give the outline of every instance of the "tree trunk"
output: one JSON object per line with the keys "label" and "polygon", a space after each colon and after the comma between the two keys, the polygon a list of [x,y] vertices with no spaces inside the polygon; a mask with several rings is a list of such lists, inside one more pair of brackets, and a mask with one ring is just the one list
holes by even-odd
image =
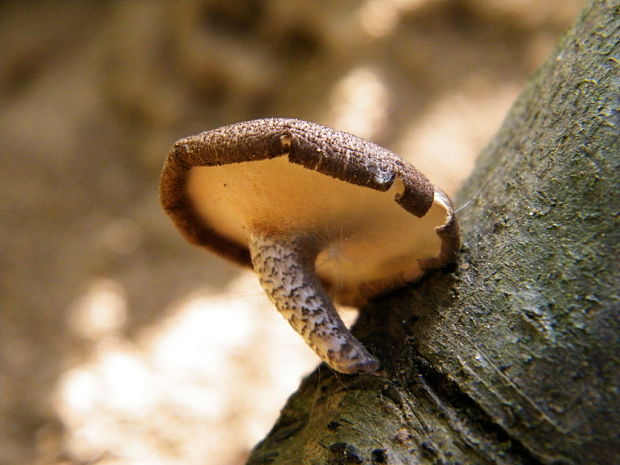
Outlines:
{"label": "tree trunk", "polygon": [[587,6],[578,22],[515,103],[497,136],[480,156],[476,170],[455,203],[466,205],[460,213],[464,241],[457,270],[436,272],[419,283],[386,296],[363,309],[354,332],[381,360],[386,376],[341,376],[322,366],[305,379],[288,402],[271,432],[254,450],[248,464],[609,464],[620,463],[619,341],[620,227],[620,152],[618,119],[620,35],[619,4],[617,0],[595,0]]}

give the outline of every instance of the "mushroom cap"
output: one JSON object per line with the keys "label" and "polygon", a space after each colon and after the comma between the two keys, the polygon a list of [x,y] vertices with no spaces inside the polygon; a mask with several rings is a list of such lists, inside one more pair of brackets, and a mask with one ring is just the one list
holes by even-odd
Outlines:
{"label": "mushroom cap", "polygon": [[388,150],[350,134],[312,123],[293,119],[270,118],[233,124],[184,138],[176,142],[165,161],[160,184],[162,206],[187,239],[241,265],[252,266],[247,244],[249,232],[256,230],[273,235],[306,237],[319,250],[315,265],[317,274],[333,299],[342,304],[359,305],[369,298],[419,278],[428,270],[454,263],[459,245],[458,224],[449,198],[416,169]]}

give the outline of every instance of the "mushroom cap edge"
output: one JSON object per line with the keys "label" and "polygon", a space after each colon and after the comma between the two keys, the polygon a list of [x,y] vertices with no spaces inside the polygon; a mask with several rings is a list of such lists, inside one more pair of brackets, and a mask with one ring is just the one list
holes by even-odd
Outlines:
{"label": "mushroom cap edge", "polygon": [[[269,118],[232,124],[187,137],[177,141],[169,153],[162,171],[160,186],[160,198],[162,206],[186,239],[240,265],[252,267],[248,247],[223,236],[200,220],[184,190],[189,171],[192,167],[215,166],[287,156],[290,162],[346,182],[380,191],[387,191],[398,177],[404,185],[404,191],[393,199],[403,208],[418,217],[424,216],[436,199],[445,206],[448,216],[446,223],[435,229],[441,240],[441,251],[438,257],[421,261],[422,268],[428,270],[448,265],[455,262],[459,244],[459,226],[449,198],[414,167],[393,153],[375,144],[348,133],[334,130],[314,123],[294,119]],[[372,295],[389,289],[382,289]]]}

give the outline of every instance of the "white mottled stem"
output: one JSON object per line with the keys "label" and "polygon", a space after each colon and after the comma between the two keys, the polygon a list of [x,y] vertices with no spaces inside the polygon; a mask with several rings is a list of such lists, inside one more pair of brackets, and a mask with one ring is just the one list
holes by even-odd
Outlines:
{"label": "white mottled stem", "polygon": [[336,371],[349,374],[358,373],[375,373],[379,368],[379,363],[350,332],[343,323],[321,285],[316,275],[314,265],[318,251],[313,241],[305,237],[284,237],[278,234],[263,233],[256,231],[249,237],[249,247],[253,265],[262,286],[270,299],[291,325],[304,339],[320,358]]}

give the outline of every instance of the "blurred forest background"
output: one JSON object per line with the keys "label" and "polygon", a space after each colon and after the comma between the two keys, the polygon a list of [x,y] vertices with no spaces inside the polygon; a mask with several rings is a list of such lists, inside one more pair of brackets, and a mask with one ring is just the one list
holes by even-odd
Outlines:
{"label": "blurred forest background", "polygon": [[491,137],[529,75],[546,59],[559,37],[578,15],[584,0],[162,0],[112,1],[3,1],[0,5],[0,390],[0,464],[242,464],[252,446],[269,430],[287,396],[318,361],[264,298],[254,276],[185,243],[158,205],[158,177],[166,153],[177,138],[232,122],[270,116],[295,117],[346,130],[384,145],[415,164],[435,183],[452,195],[472,168],[477,153]]}

